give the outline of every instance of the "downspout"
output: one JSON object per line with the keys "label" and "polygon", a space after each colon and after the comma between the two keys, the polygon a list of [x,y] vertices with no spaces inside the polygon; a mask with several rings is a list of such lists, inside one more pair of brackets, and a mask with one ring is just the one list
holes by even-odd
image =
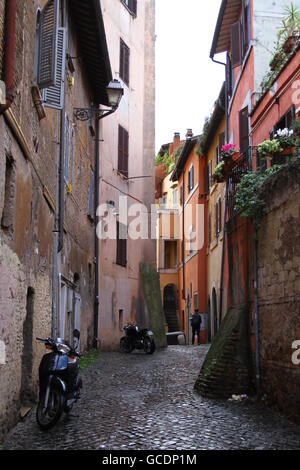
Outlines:
{"label": "downspout", "polygon": [[[219,325],[222,321],[223,303],[224,278],[225,255],[226,239],[226,224],[227,220],[228,200],[229,184],[227,178],[226,183],[225,205],[224,214],[223,235],[222,256],[221,267],[220,290],[219,318]],[[229,121],[228,108],[229,110],[228,101],[228,92],[227,69],[227,63],[221,62],[214,59],[214,56],[211,56],[211,60],[215,63],[225,66],[225,142],[228,143],[229,139]]]}
{"label": "downspout", "polygon": [[[64,89],[63,106],[61,111],[60,134],[60,144],[59,179],[59,216],[58,229],[59,233],[58,246],[58,254],[62,251],[63,247],[64,235],[64,170],[65,148],[65,86]],[[62,5],[62,27],[65,27],[66,23],[66,5],[65,0],[63,0]]]}
{"label": "downspout", "polygon": [[0,113],[2,113],[10,108],[14,100],[14,78],[15,56],[16,17],[16,0],[6,0],[5,23],[4,51],[3,77],[6,89],[6,103],[1,109]]}
{"label": "downspout", "polygon": [[260,373],[260,360],[259,337],[259,319],[258,296],[258,264],[257,260],[258,246],[258,232],[257,227],[255,224],[254,241],[254,264],[253,269],[254,267],[254,297],[255,319],[255,348],[256,370],[256,381],[257,397],[260,398],[261,394],[261,388],[260,384],[261,380]]}
{"label": "downspout", "polygon": [[[185,284],[185,196],[184,198],[185,190],[185,177],[184,172],[183,170],[182,189],[182,234],[183,244],[181,248],[182,258],[183,279],[182,282],[182,297],[185,301],[186,300],[185,291],[186,293]],[[189,330],[188,332],[189,324],[189,318],[187,321],[187,341],[189,341]]]}
{"label": "downspout", "polygon": [[95,291],[94,314],[94,348],[97,349],[98,347],[98,332],[99,310],[99,243],[97,231],[98,220],[97,211],[99,205],[99,201],[100,187],[99,189],[100,179],[99,169],[100,165],[100,123],[99,119],[96,119],[96,150],[95,173]]}

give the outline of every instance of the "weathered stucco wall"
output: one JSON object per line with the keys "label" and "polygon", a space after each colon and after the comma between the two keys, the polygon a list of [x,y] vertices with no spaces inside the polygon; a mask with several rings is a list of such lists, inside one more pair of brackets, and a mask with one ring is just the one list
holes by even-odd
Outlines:
{"label": "weathered stucco wall", "polygon": [[299,320],[300,308],[300,168],[300,161],[287,169],[283,169],[272,179],[272,183],[266,188],[266,192],[268,212],[262,221],[259,233],[258,262],[259,276],[259,298],[260,342],[262,386],[267,396],[292,418],[300,419],[300,366],[292,365],[292,343],[300,338],[300,324]]}

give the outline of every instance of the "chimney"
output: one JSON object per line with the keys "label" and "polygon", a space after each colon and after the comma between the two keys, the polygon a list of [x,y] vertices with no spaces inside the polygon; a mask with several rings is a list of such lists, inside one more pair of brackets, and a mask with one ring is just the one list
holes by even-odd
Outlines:
{"label": "chimney", "polygon": [[174,134],[173,147],[172,154],[180,145],[180,133],[176,132]]}
{"label": "chimney", "polygon": [[186,139],[191,138],[193,137],[193,133],[192,129],[187,129],[186,138]]}

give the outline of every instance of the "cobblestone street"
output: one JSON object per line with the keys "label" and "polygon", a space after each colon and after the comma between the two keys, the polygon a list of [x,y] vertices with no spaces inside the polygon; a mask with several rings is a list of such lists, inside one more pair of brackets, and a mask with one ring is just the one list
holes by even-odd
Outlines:
{"label": "cobblestone street", "polygon": [[75,405],[71,417],[64,416],[54,429],[46,433],[40,432],[35,420],[35,410],[11,432],[4,445],[4,449],[99,449],[116,450],[143,449],[147,450],[164,449],[192,450],[197,449],[300,449],[300,427],[290,423],[280,415],[253,402],[237,403],[203,399],[192,391],[194,383],[207,350],[207,346],[188,348],[175,346],[148,356],[138,352],[128,356],[115,353],[102,353],[98,361],[82,374],[84,385],[81,401]]}

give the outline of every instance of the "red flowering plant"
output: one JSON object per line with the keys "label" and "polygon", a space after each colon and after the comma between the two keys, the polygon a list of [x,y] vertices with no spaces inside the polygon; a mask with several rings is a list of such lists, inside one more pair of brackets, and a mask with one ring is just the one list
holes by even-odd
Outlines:
{"label": "red flowering plant", "polygon": [[240,150],[234,145],[236,144],[225,144],[227,145],[223,145],[221,149],[221,159],[226,162],[226,161],[230,160],[239,153]]}

